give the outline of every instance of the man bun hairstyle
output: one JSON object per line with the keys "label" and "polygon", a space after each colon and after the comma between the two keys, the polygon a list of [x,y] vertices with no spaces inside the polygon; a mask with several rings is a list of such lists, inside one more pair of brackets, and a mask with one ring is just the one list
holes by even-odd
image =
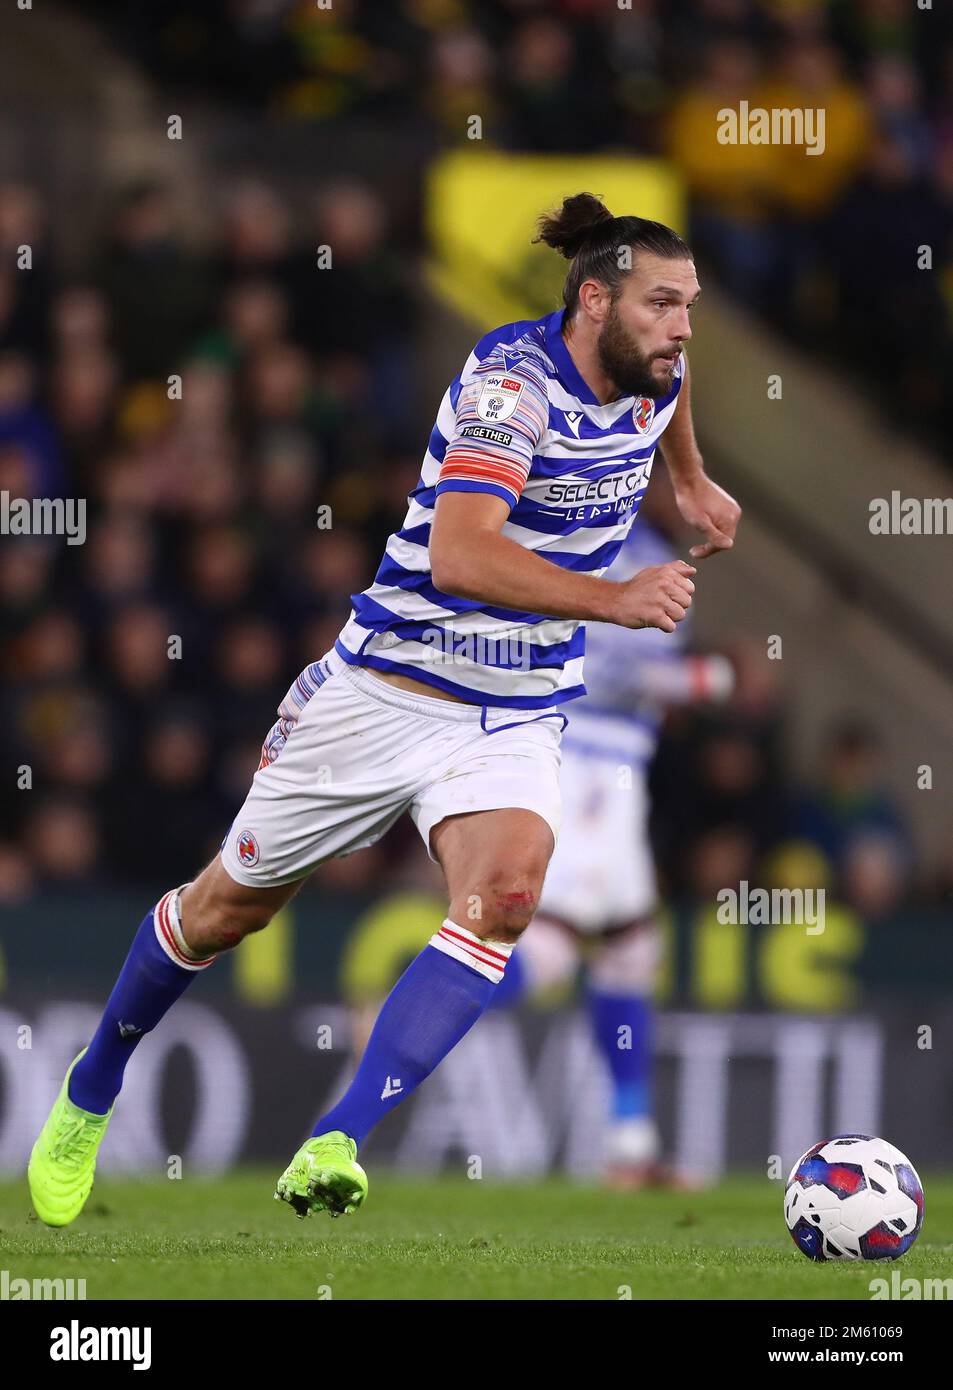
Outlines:
{"label": "man bun hairstyle", "polygon": [[566,198],[558,212],[553,214],[544,214],[539,218],[536,242],[542,241],[571,261],[590,236],[601,225],[615,220],[609,210],[599,198],[592,194],[583,192]]}
{"label": "man bun hairstyle", "polygon": [[[585,192],[566,197],[558,211],[540,216],[535,242],[542,242],[557,251],[571,262],[563,290],[563,298],[568,314],[573,314],[577,308],[580,285],[587,279],[595,279],[606,285],[615,299],[620,294],[624,279],[633,266],[635,254],[641,250],[668,259],[693,259],[691,249],[675,231],[661,223],[632,216],[614,217],[598,196]],[[622,254],[630,247],[630,255]]]}

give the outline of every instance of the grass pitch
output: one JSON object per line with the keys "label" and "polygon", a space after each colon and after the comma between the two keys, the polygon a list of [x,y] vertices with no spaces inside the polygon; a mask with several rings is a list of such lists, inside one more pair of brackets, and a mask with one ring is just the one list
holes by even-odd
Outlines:
{"label": "grass pitch", "polygon": [[47,1230],[32,1215],[25,1181],[0,1183],[0,1263],[12,1278],[85,1278],[87,1299],[452,1300],[618,1300],[631,1290],[631,1299],[776,1299],[869,1300],[871,1279],[897,1272],[926,1280],[953,1277],[953,1179],[927,1177],[925,1228],[916,1246],[900,1262],[813,1265],[796,1250],[784,1226],[781,1207],[783,1185],[763,1177],[735,1178],[710,1191],[690,1195],[661,1192],[622,1195],[556,1180],[516,1185],[444,1177],[410,1183],[372,1173],[369,1202],[359,1213],[333,1221],[325,1216],[302,1221],[272,1197],[276,1171],[244,1170],[216,1179],[98,1182],[83,1215],[71,1229]]}

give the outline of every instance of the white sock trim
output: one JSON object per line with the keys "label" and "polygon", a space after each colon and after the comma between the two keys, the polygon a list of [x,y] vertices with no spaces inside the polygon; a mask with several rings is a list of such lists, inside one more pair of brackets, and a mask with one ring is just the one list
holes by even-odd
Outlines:
{"label": "white sock trim", "polygon": [[177,965],[187,970],[196,971],[204,969],[216,959],[216,954],[205,958],[196,956],[185,940],[181,926],[179,910],[179,895],[181,887],[168,892],[156,905],[153,916],[155,933],[158,941],[165,954]]}
{"label": "white sock trim", "polygon": [[502,980],[506,965],[512,951],[513,946],[493,941],[485,941],[466,929],[457,925],[449,919],[445,919],[440,929],[430,940],[430,945],[473,969],[495,984]]}

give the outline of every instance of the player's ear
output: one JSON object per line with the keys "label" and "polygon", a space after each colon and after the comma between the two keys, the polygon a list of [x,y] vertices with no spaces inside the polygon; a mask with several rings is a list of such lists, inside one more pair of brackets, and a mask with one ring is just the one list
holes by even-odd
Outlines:
{"label": "player's ear", "polygon": [[597,324],[604,322],[609,310],[611,302],[611,296],[607,287],[596,280],[590,279],[583,282],[579,289],[579,299],[580,307],[587,317]]}

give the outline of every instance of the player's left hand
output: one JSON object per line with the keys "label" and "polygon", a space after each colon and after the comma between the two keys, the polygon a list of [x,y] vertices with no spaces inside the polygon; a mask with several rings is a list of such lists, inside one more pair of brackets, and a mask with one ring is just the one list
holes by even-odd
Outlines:
{"label": "player's left hand", "polygon": [[702,559],[731,548],[741,515],[741,508],[733,498],[703,472],[699,471],[689,480],[681,482],[675,489],[675,499],[682,519],[706,536],[705,542],[691,547],[690,554],[693,559]]}

